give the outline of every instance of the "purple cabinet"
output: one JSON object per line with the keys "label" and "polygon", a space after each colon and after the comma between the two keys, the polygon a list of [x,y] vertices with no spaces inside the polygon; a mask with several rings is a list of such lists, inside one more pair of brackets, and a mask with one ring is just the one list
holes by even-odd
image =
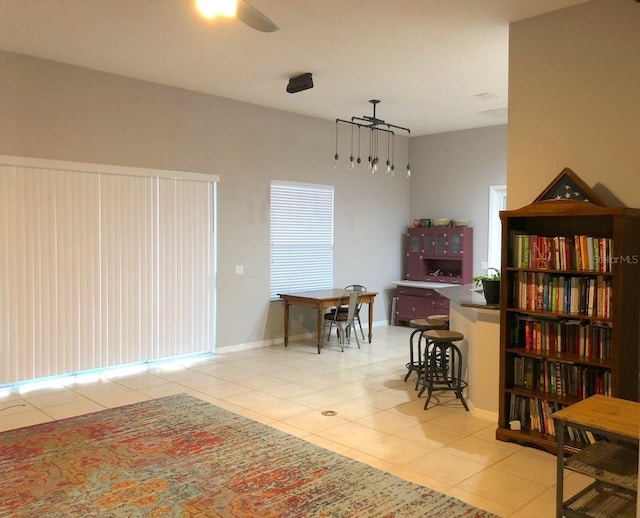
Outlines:
{"label": "purple cabinet", "polygon": [[407,322],[416,318],[424,318],[429,316],[435,314],[435,302],[436,296],[439,297],[432,289],[427,289],[407,287],[400,287],[398,290],[398,300],[396,308],[396,320],[399,322]]}
{"label": "purple cabinet", "polygon": [[469,227],[428,227],[426,228],[409,228],[405,237],[405,273],[404,278],[407,280],[437,282],[456,284],[468,284],[472,282],[473,272],[473,229]]}
{"label": "purple cabinet", "polygon": [[405,240],[405,279],[418,281],[423,280],[426,273],[424,269],[425,265],[423,259],[423,228],[409,228]]}

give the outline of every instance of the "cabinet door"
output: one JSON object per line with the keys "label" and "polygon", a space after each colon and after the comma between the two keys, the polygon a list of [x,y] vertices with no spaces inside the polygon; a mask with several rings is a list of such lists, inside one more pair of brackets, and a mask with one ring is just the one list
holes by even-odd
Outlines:
{"label": "cabinet door", "polygon": [[399,290],[396,311],[396,319],[399,321],[408,321],[415,318],[424,318],[434,314],[434,299],[435,293],[432,289],[412,288],[406,288],[404,287]]}
{"label": "cabinet door", "polygon": [[433,255],[435,251],[435,247],[434,234],[433,229],[428,229],[430,230],[424,232],[423,239],[423,252],[425,256]]}
{"label": "cabinet door", "polygon": [[452,229],[449,234],[448,239],[448,250],[451,255],[462,255],[464,252],[464,233],[454,229]]}
{"label": "cabinet door", "polygon": [[407,233],[405,239],[405,278],[408,280],[413,280],[420,281],[424,280],[425,274],[425,265],[424,265],[422,248],[423,234],[421,228],[410,228]]}
{"label": "cabinet door", "polygon": [[434,300],[434,314],[442,315],[443,314],[449,314],[450,308],[450,300],[442,295],[436,293]]}
{"label": "cabinet door", "polygon": [[396,310],[396,320],[401,321],[408,322],[414,318],[414,300],[416,297],[409,296],[400,294],[398,298]]}
{"label": "cabinet door", "polygon": [[434,292],[431,290],[423,290],[430,293],[425,293],[426,297],[416,297],[414,301],[414,312],[415,318],[425,318],[434,314]]}
{"label": "cabinet door", "polygon": [[434,254],[439,255],[448,255],[449,251],[448,248],[448,233],[447,229],[435,231],[433,235],[434,239]]}

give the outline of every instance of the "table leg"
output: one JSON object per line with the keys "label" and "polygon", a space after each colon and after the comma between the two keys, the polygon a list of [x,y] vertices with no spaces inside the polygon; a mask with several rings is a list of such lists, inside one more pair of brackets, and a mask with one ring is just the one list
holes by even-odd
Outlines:
{"label": "table leg", "polygon": [[369,304],[368,327],[368,340],[370,344],[372,341],[372,334],[373,314],[373,302],[372,300]]}
{"label": "table leg", "polygon": [[286,347],[288,346],[289,326],[289,304],[285,299],[284,304],[284,346]]}
{"label": "table leg", "polygon": [[324,318],[323,309],[321,305],[317,305],[317,347],[318,354],[320,354],[322,345],[322,338],[323,332]]}
{"label": "table leg", "polygon": [[562,518],[564,514],[563,509],[564,492],[563,488],[564,466],[564,420],[554,419],[555,425],[557,442],[556,463],[556,468],[557,472],[556,477],[556,518]]}

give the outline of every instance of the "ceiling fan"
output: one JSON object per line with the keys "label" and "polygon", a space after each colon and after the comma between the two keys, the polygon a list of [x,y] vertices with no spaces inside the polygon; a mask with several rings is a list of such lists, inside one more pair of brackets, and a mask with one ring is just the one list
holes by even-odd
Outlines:
{"label": "ceiling fan", "polygon": [[256,30],[263,32],[275,32],[279,29],[268,17],[245,0],[195,0],[197,10],[205,17],[210,19],[218,15],[228,17],[236,17],[248,26]]}

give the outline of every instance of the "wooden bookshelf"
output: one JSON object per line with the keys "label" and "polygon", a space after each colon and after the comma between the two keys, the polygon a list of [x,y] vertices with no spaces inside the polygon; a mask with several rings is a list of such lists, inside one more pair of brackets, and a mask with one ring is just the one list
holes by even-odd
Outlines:
{"label": "wooden bookshelf", "polygon": [[[638,402],[638,375],[640,322],[640,209],[605,206],[590,188],[569,169],[564,169],[532,204],[519,209],[501,212],[502,230],[502,264],[500,342],[499,417],[496,438],[541,448],[556,454],[557,438],[550,415],[596,393]],[[588,442],[577,431],[570,437],[565,432],[564,443],[566,451],[577,451]],[[523,368],[533,370],[524,382]]]}

